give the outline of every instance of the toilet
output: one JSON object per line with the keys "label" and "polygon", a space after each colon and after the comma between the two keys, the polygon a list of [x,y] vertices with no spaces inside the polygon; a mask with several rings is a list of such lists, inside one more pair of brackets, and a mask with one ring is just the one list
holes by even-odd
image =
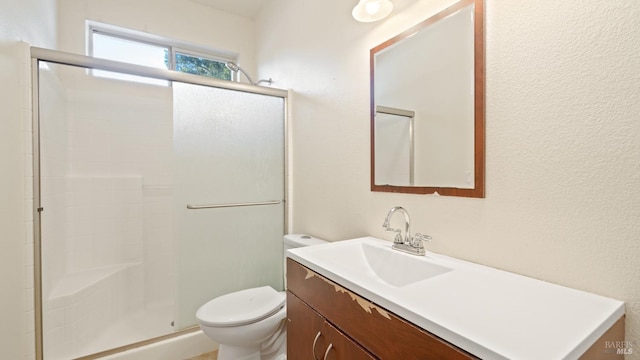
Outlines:
{"label": "toilet", "polygon": [[[218,297],[201,306],[196,313],[196,317],[203,332],[211,339],[219,343],[218,354],[218,360],[286,360],[286,295],[284,291],[277,291],[268,285],[235,292]],[[288,234],[283,237],[283,246],[284,256],[286,260],[286,250],[289,249],[326,243],[326,241],[303,234]]]}

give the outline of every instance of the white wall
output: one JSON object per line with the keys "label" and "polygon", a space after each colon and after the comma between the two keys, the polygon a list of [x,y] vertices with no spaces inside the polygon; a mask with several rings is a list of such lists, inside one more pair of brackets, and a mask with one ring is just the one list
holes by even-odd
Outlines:
{"label": "white wall", "polygon": [[[487,138],[486,199],[478,199],[369,192],[369,49],[441,9],[446,1],[396,1],[400,9],[385,21],[372,24],[356,23],[350,16],[352,1],[273,0],[257,21],[259,75],[273,77],[276,86],[295,90],[291,128],[293,135],[293,231],[309,233],[332,240],[368,235],[391,239],[380,226],[390,207],[401,204],[411,212],[413,230],[434,236],[430,250],[626,301],[627,307],[627,340],[640,339],[639,225],[640,209],[640,121],[639,82],[640,54],[640,2],[627,0],[601,1],[567,0],[559,7],[556,1],[486,1]],[[639,351],[629,358],[640,358]]]}
{"label": "white wall", "polygon": [[32,273],[32,229],[30,199],[32,195],[30,187],[25,185],[25,179],[32,177],[31,169],[27,165],[31,152],[30,128],[26,125],[30,122],[30,87],[29,78],[30,64],[26,44],[18,45],[19,40],[40,46],[55,47],[55,0],[30,0],[20,1],[0,0],[0,25],[0,207],[0,288],[2,292],[0,296],[0,317],[5,325],[0,331],[0,347],[4,359],[26,359],[34,357],[33,292]]}

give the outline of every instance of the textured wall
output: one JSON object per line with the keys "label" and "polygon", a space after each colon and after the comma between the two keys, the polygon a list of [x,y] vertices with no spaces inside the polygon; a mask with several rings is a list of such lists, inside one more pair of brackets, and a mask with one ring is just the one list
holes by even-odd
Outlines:
{"label": "textured wall", "polygon": [[[351,1],[273,0],[258,21],[260,76],[273,76],[276,86],[295,90],[292,114],[292,155],[293,215],[292,230],[334,240],[366,235],[391,239],[380,227],[386,213],[394,204],[404,206],[411,212],[413,229],[434,236],[430,250],[622,300],[627,303],[627,337],[640,349],[640,256],[640,192],[636,191],[640,182],[640,74],[640,46],[640,2],[633,0],[594,1],[568,0],[559,5],[556,1],[510,1],[486,0],[487,138],[486,199],[476,199],[369,192],[368,50],[442,8],[447,1],[396,1],[397,9],[393,16],[378,24],[358,24],[350,18]],[[640,350],[628,358],[639,358]]]}

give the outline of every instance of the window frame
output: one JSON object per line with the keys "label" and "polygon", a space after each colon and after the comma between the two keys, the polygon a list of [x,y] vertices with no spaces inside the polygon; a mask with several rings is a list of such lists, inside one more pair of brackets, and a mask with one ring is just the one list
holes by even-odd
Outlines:
{"label": "window frame", "polygon": [[[138,43],[160,47],[167,49],[169,57],[168,64],[168,70],[176,71],[176,54],[182,54],[222,63],[231,62],[237,62],[238,55],[236,53],[223,51],[200,46],[150,33],[124,28],[118,26],[87,20],[86,25],[86,52],[88,56],[94,57],[94,34],[98,34],[111,37]],[[237,73],[231,71],[231,81],[237,81]]]}

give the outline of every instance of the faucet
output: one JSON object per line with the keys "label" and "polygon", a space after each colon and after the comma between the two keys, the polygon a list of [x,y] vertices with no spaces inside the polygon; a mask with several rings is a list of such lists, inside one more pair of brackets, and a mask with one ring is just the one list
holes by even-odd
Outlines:
{"label": "faucet", "polygon": [[[420,255],[424,256],[426,253],[424,249],[423,241],[431,241],[432,237],[416,233],[415,237],[412,237],[410,233],[410,217],[407,211],[403,207],[397,206],[390,209],[382,225],[386,231],[392,231],[396,233],[392,247],[393,249],[416,255]],[[403,213],[405,222],[405,229],[404,238],[402,235],[402,230],[396,229],[390,227],[390,220],[396,211]]]}
{"label": "faucet", "polygon": [[[391,231],[396,232],[396,236],[394,240],[394,244],[402,244],[411,242],[410,229],[410,217],[407,211],[403,207],[398,206],[391,208],[386,217],[382,226],[387,231]],[[404,216],[405,224],[405,234],[403,239],[401,230],[397,229],[390,228],[389,225],[390,220],[396,211],[402,212]]]}

